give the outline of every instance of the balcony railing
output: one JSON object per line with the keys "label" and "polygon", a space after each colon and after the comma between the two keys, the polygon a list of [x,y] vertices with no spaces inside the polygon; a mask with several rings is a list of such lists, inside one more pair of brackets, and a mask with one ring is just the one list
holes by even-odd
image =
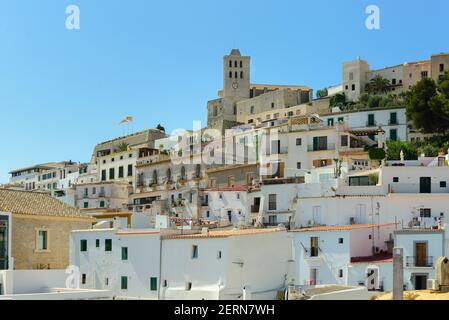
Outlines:
{"label": "balcony railing", "polygon": [[431,256],[422,257],[412,256],[407,256],[406,259],[406,267],[433,267],[433,257]]}
{"label": "balcony railing", "polygon": [[424,192],[429,190],[428,188],[421,187],[421,183],[391,183],[393,184],[389,184],[389,190],[388,188],[389,193],[440,193],[438,194],[445,193],[449,193],[449,185],[445,186],[438,183],[434,183],[430,184],[430,188],[430,192]]}
{"label": "balcony railing", "polygon": [[316,146],[312,145],[308,145],[308,147],[307,149],[309,152],[320,151],[335,150],[335,144],[333,143],[328,143],[327,145],[323,146],[318,145]]}

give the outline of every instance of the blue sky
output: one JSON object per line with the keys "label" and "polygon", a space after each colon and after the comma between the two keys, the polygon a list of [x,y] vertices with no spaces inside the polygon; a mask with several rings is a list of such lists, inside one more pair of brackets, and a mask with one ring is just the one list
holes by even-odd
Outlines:
{"label": "blue sky", "polygon": [[[7,181],[9,170],[44,162],[68,160],[88,161],[95,143],[123,134],[124,129],[116,124],[127,115],[134,115],[134,129],[138,130],[163,124],[169,132],[177,128],[191,128],[193,120],[206,121],[206,101],[214,98],[222,83],[222,56],[236,46],[243,54],[252,56],[252,82],[307,85],[315,90],[341,82],[341,63],[362,56],[374,68],[427,58],[433,53],[449,51],[447,28],[448,0],[406,1],[318,0],[310,1],[238,0],[216,1],[212,0],[170,1],[135,0],[0,0],[0,131],[2,151],[0,155],[0,182]],[[379,5],[381,12],[381,29],[373,32],[365,28],[365,8],[371,4]],[[81,29],[69,31],[65,27],[66,7],[71,4],[79,5],[81,13]]]}

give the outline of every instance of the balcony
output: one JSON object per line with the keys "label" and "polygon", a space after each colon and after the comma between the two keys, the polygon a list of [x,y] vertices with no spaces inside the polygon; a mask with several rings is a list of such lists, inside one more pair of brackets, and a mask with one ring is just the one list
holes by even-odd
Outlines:
{"label": "balcony", "polygon": [[335,144],[333,143],[328,143],[328,144],[324,146],[320,145],[315,146],[313,145],[308,145],[307,149],[309,153],[310,152],[325,151],[331,150],[335,150]]}
{"label": "balcony", "polygon": [[366,127],[373,127],[377,126],[377,122],[375,121],[367,121],[366,123]]}
{"label": "balcony", "polygon": [[433,262],[434,260],[432,256],[421,257],[413,256],[407,256],[406,259],[406,267],[426,267],[430,268],[434,266]]}
{"label": "balcony", "polygon": [[430,191],[428,187],[426,188],[422,187],[420,183],[394,183],[388,185],[388,189],[389,193],[408,193],[412,194],[425,193],[440,194],[449,193],[449,187],[447,186],[440,186],[440,184],[436,183],[434,183],[430,184]]}
{"label": "balcony", "polygon": [[288,154],[288,147],[286,146],[278,148],[274,148],[270,151],[268,155],[273,155],[284,154]]}

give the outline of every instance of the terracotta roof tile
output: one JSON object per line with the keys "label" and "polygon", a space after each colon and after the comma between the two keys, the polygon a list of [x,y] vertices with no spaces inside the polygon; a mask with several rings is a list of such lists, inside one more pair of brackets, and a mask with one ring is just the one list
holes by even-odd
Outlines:
{"label": "terracotta roof tile", "polygon": [[393,226],[396,224],[394,223],[389,223],[385,224],[360,224],[348,225],[326,226],[321,226],[305,228],[297,229],[290,230],[289,232],[314,232],[335,231],[345,231],[359,229],[371,228],[376,227]]}
{"label": "terracotta roof tile", "polygon": [[234,236],[247,235],[261,234],[268,233],[279,232],[284,231],[284,229],[276,228],[272,228],[268,229],[248,229],[238,230],[210,231],[206,233],[183,234],[169,235],[162,236],[162,239],[178,239],[199,238],[222,238]]}
{"label": "terracotta roof tile", "polygon": [[94,219],[88,215],[82,213],[77,209],[70,206],[44,193],[20,191],[14,190],[0,189],[0,211],[13,213],[14,214],[34,215],[47,216],[66,217]]}

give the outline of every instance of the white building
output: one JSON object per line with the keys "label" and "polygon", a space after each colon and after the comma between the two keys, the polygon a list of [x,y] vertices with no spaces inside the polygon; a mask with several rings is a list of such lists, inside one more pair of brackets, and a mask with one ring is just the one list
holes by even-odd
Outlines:
{"label": "white building", "polygon": [[114,298],[143,299],[275,299],[278,292],[286,287],[291,259],[291,244],[284,229],[264,229],[216,231],[197,233],[187,230],[181,231],[167,230],[162,233],[154,229],[137,230],[129,229],[95,229],[74,231],[71,238],[71,265],[79,266],[81,274],[81,288],[113,291]]}
{"label": "white building", "polygon": [[394,231],[395,247],[403,249],[404,273],[404,285],[407,290],[423,290],[427,289],[427,280],[431,279],[435,279],[435,262],[441,257],[446,257],[449,253],[449,245],[447,228],[420,228],[419,227]]}
{"label": "white building", "polygon": [[373,129],[381,128],[385,133],[386,140],[396,140],[407,141],[408,137],[408,132],[406,112],[406,107],[392,107],[390,108],[377,108],[342,112],[337,108],[332,113],[320,114],[320,118],[329,126],[334,126],[335,123],[344,122],[346,127],[353,132],[367,131],[371,130],[373,133],[367,135],[373,140],[377,142],[377,138],[374,133]]}
{"label": "white building", "polygon": [[[294,252],[295,270],[295,286],[312,286],[325,284],[348,285],[364,285],[373,290],[378,290],[382,287],[386,290],[392,287],[391,272],[380,272],[379,284],[371,288],[368,282],[367,269],[376,269],[369,266],[391,261],[391,254],[393,233],[397,225],[393,224],[362,224],[358,225],[324,226],[292,230],[288,233],[291,237]],[[391,244],[389,249],[387,245],[389,240]],[[383,267],[377,267],[385,271]]]}

